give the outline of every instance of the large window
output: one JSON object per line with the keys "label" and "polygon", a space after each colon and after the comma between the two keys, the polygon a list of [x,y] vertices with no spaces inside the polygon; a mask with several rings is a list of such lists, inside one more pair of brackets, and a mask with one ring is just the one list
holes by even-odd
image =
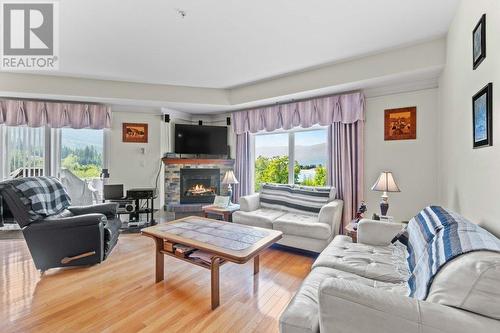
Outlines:
{"label": "large window", "polygon": [[18,127],[11,127],[0,124],[0,180],[4,179],[45,175],[60,176],[61,169],[67,169],[79,178],[87,180],[99,178],[103,164],[103,144],[104,130],[62,128],[64,129],[34,128],[22,126]]}
{"label": "large window", "polygon": [[258,134],[254,136],[254,148],[255,164],[254,187],[255,191],[259,191],[262,183],[299,184],[311,186],[326,186],[327,145],[327,131],[323,128],[309,130],[269,133]]}
{"label": "large window", "polygon": [[103,160],[103,131],[90,129],[77,129],[63,128],[61,131],[61,167],[69,170],[81,179],[89,179],[98,178],[101,172]]}

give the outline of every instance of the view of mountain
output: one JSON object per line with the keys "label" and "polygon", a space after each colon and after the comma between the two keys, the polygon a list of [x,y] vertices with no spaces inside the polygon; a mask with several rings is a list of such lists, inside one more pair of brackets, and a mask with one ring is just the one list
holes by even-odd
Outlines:
{"label": "view of mountain", "polygon": [[[317,165],[319,164],[326,165],[327,161],[327,157],[326,152],[327,150],[326,143],[320,143],[322,144],[310,145],[296,145],[295,150],[295,159],[302,165]],[[257,156],[271,157],[284,155],[288,155],[288,146],[268,146],[266,147],[256,147],[255,155]]]}
{"label": "view of mountain", "polygon": [[62,131],[62,142],[64,146],[71,148],[82,148],[88,145],[94,146],[102,151],[103,143],[103,131],[88,129],[68,129],[64,128]]}

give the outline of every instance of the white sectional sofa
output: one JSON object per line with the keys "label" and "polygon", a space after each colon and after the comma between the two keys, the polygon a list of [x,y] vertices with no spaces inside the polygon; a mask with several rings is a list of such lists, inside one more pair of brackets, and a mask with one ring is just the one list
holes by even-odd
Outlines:
{"label": "white sectional sofa", "polygon": [[[320,254],[302,285],[281,316],[280,333],[352,332],[395,333],[436,333],[440,332],[465,333],[500,332],[500,252],[488,250],[468,252],[455,257],[444,264],[428,282],[427,296],[423,299],[413,295],[408,281],[416,274],[409,266],[407,259],[409,247],[397,242],[392,245],[391,240],[402,228],[401,224],[362,220],[358,227],[358,243],[353,243],[349,236],[336,236],[329,246]],[[490,237],[485,244],[491,248],[500,249],[500,241],[489,233]],[[468,231],[477,227],[466,225],[460,232],[465,244],[469,242]],[[437,232],[425,241],[430,245],[436,239],[443,236]],[[456,236],[452,234],[450,244],[458,244]],[[415,242],[415,237],[410,235],[409,240]],[[416,247],[410,251],[419,252]],[[450,228],[453,233],[456,228]]]}
{"label": "white sectional sofa", "polygon": [[260,193],[246,196],[240,198],[240,211],[233,213],[233,222],[236,223],[283,231],[283,237],[278,243],[283,245],[315,252],[321,252],[332,240],[338,233],[342,216],[343,201],[334,199],[334,189],[329,187],[316,188],[312,187],[304,187],[288,185],[264,184]]}

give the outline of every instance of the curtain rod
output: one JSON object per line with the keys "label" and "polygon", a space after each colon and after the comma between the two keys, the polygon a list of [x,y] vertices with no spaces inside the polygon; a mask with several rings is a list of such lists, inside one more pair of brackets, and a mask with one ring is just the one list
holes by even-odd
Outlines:
{"label": "curtain rod", "polygon": [[26,101],[46,102],[57,103],[79,104],[103,105],[108,105],[104,103],[92,102],[73,101],[63,100],[54,100],[46,99],[28,98],[12,97],[0,96],[0,100],[4,99]]}
{"label": "curtain rod", "polygon": [[239,112],[261,108],[263,108],[288,104],[300,102],[303,102],[320,98],[324,98],[343,95],[345,94],[360,93],[361,93],[361,90],[352,90],[354,91],[349,91],[341,93],[331,94],[320,95],[318,96],[299,99],[292,99],[285,101],[278,102],[267,104],[261,105],[263,106],[245,108],[229,111],[229,113]]}

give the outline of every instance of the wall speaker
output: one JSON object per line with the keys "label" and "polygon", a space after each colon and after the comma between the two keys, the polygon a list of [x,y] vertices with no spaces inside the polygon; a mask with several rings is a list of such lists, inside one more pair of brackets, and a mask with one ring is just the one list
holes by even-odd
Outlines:
{"label": "wall speaker", "polygon": [[231,124],[231,119],[232,118],[228,117],[227,116],[226,121],[227,126],[230,126]]}
{"label": "wall speaker", "polygon": [[201,120],[199,120],[198,123],[199,126],[202,126],[203,125],[203,121]]}
{"label": "wall speaker", "polygon": [[170,122],[170,118],[169,114],[164,114],[164,121],[165,123],[169,123]]}

